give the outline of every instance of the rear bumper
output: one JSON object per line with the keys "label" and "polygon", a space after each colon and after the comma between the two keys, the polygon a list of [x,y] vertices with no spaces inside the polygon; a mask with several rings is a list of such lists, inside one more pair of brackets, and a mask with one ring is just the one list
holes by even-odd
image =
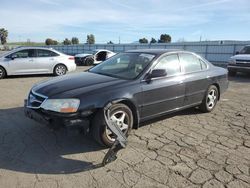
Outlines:
{"label": "rear bumper", "polygon": [[247,66],[240,66],[232,65],[228,65],[227,67],[229,71],[241,72],[245,72],[250,73],[250,65],[249,67]]}
{"label": "rear bumper", "polygon": [[67,65],[67,68],[69,72],[75,71],[76,69],[76,65],[73,61],[73,64],[71,61],[71,63]]}
{"label": "rear bumper", "polygon": [[78,128],[82,128],[86,130],[86,132],[89,128],[89,119],[87,118],[80,117],[78,113],[74,114],[67,114],[57,113],[46,111],[44,111],[40,109],[32,109],[27,107],[27,100],[25,100],[24,103],[24,112],[25,116],[41,124],[47,125],[49,127],[53,129],[58,129],[64,127]]}

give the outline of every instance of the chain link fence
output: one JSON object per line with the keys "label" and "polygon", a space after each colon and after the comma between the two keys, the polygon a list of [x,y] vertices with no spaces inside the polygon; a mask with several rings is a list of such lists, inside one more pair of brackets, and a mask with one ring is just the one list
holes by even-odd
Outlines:
{"label": "chain link fence", "polygon": [[[91,45],[87,44],[71,45],[59,45],[45,46],[43,47],[53,48],[64,53],[71,55],[82,53],[92,53],[93,50],[100,49],[105,49],[113,51],[117,53],[135,49],[179,49],[191,51],[196,53],[204,57],[208,60],[214,63],[221,64],[225,64],[231,56],[233,56],[236,52],[241,50],[244,46],[250,44],[250,41],[208,41],[206,42],[189,42],[173,43],[141,44],[95,44]],[[11,49],[17,46],[9,46],[10,50]],[[1,45],[0,48],[1,50]]]}

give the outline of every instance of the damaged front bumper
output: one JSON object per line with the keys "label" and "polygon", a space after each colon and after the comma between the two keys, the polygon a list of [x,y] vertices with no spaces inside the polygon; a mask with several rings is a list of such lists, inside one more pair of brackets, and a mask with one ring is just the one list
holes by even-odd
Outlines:
{"label": "damaged front bumper", "polygon": [[60,113],[49,111],[44,110],[40,108],[38,109],[34,109],[27,107],[27,100],[25,100],[24,103],[24,112],[25,116],[41,124],[45,124],[46,125],[50,128],[55,130],[58,129],[65,127],[66,128],[74,128],[81,129],[85,132],[89,132],[89,121],[88,117],[84,117],[80,115],[82,114],[76,113],[67,114],[63,113]]}

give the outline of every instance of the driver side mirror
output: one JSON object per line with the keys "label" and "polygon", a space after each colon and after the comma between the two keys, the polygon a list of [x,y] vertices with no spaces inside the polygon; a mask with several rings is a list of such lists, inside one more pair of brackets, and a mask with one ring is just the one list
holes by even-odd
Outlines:
{"label": "driver side mirror", "polygon": [[164,77],[168,74],[167,73],[165,69],[154,69],[149,76],[150,79],[155,78]]}
{"label": "driver side mirror", "polygon": [[236,51],[235,55],[238,55],[239,53],[239,51]]}
{"label": "driver side mirror", "polygon": [[14,53],[11,57],[12,61],[13,60],[18,57],[17,56],[16,53],[15,55]]}

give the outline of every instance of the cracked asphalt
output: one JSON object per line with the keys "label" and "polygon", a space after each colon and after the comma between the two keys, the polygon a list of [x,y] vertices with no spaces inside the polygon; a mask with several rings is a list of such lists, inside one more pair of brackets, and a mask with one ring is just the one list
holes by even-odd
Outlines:
{"label": "cracked asphalt", "polygon": [[[208,188],[213,187],[217,188],[224,187],[233,188],[250,187],[250,75],[240,75],[235,78],[230,78],[230,85],[228,90],[222,97],[215,110],[211,113],[201,113],[196,109],[190,109],[159,118],[142,124],[139,130],[132,130],[127,148],[119,153],[116,161],[104,167],[98,166],[107,150],[101,147],[92,140],[90,136],[85,136],[76,131],[61,130],[57,132],[53,132],[46,127],[24,117],[23,108],[23,100],[27,95],[32,85],[51,76],[24,76],[8,78],[0,81],[0,188],[24,187],[23,188],[36,187],[52,188],[57,187],[112,187],[116,188],[121,187],[201,187]],[[79,72],[85,68],[78,68]]]}

